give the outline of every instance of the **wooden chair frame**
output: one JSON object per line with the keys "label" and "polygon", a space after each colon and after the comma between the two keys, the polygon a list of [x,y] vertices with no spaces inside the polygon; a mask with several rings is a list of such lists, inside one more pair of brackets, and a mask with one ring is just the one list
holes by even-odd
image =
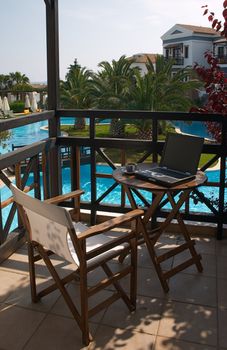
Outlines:
{"label": "wooden chair frame", "polygon": [[[88,319],[104,308],[105,308],[121,297],[130,311],[136,310],[136,293],[137,277],[136,273],[137,267],[137,249],[138,221],[143,212],[142,210],[138,209],[129,212],[123,215],[94,226],[88,228],[77,236],[73,225],[70,223],[68,230],[71,240],[79,261],[79,268],[69,274],[65,277],[61,279],[52,262],[51,257],[55,252],[47,249],[39,242],[33,240],[31,228],[28,216],[25,208],[20,202],[15,195],[15,186],[11,186],[21,219],[28,234],[28,253],[32,302],[37,302],[43,297],[57,289],[59,289],[66,303],[82,332],[82,341],[87,346],[92,339],[89,329]],[[122,233],[122,236],[113,239],[109,242],[94,249],[88,252],[86,250],[86,240],[93,236],[109,231],[116,227],[121,226],[130,222],[132,226],[129,232]],[[35,264],[42,258],[54,281],[53,284],[37,293]],[[75,218],[79,219],[79,199],[83,191],[77,190],[66,195],[62,195],[46,200],[44,205],[52,206],[66,200],[73,199],[75,206],[72,215]],[[109,297],[91,309],[88,308],[88,298],[112,284],[115,288],[115,292]],[[120,256],[124,251],[131,254],[130,264],[122,267],[120,271],[113,273],[107,263],[112,259]],[[80,300],[81,312],[79,313],[65,285],[73,280],[79,280],[80,282]],[[98,282],[95,286],[89,287],[87,283],[87,273],[99,267],[102,268],[107,277]],[[130,275],[130,295],[128,296],[118,281],[128,275]],[[90,261],[108,251],[107,256],[95,262]],[[114,248],[125,243],[125,248],[117,251],[109,252]],[[66,214],[71,221],[71,217],[66,209],[61,208]],[[30,202],[31,197],[20,191],[20,192],[27,196]]]}

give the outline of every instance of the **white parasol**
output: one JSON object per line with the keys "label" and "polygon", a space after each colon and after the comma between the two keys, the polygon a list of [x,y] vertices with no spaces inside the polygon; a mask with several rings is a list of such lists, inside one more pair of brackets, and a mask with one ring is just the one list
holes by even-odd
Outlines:
{"label": "white parasol", "polygon": [[34,92],[32,93],[31,108],[32,112],[36,112],[38,108],[36,97],[36,93]]}
{"label": "white parasol", "polygon": [[3,99],[2,108],[3,112],[9,112],[10,110],[10,109],[7,97],[5,96]]}
{"label": "white parasol", "polygon": [[31,107],[30,100],[28,94],[26,94],[25,97],[25,109],[30,109]]}
{"label": "white parasol", "polygon": [[43,97],[43,104],[45,107],[45,105],[47,101],[47,94],[44,94]]}

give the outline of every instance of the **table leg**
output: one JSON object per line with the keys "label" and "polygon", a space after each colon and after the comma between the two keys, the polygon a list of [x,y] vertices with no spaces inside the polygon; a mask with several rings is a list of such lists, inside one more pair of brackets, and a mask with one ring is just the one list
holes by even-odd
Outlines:
{"label": "table leg", "polygon": [[[186,190],[181,193],[179,200],[176,201],[171,191],[155,193],[155,197],[151,205],[147,210],[143,218],[144,219],[139,219],[138,226],[138,230],[142,237],[138,239],[138,244],[146,243],[147,248],[151,259],[163,289],[166,293],[170,290],[167,281],[168,279],[189,266],[195,264],[199,272],[202,272],[203,268],[201,262],[200,263],[201,257],[196,251],[194,245],[195,245],[195,241],[191,239],[185,224],[179,211],[182,206],[186,201],[190,194],[191,190]],[[176,218],[180,227],[185,240],[185,243],[161,255],[156,256],[155,245],[162,234],[174,218]],[[160,226],[152,231],[152,238],[147,231],[146,226],[151,217],[153,216],[159,205],[166,192],[169,201],[172,207],[172,209],[166,218],[164,222],[160,224]],[[161,263],[170,258],[188,249],[190,251],[192,258],[187,260],[171,269],[169,271],[163,272],[161,267]],[[135,199],[131,190],[127,185],[122,185],[129,199],[132,209],[136,209],[137,207]],[[123,261],[126,256],[121,256],[119,261]]]}
{"label": "table leg", "polygon": [[[195,241],[191,239],[190,235],[179,211],[178,210],[176,217],[182,233],[186,242],[189,243],[188,248],[190,251],[192,258],[194,264],[196,264],[197,270],[200,272],[204,271],[203,270],[203,268],[200,259],[201,261],[201,256],[198,254],[197,253],[195,249],[194,244],[190,244],[191,242],[195,242]],[[174,198],[171,194],[172,193],[168,193],[168,198],[173,210],[176,205],[176,202]],[[184,203],[186,200],[189,196],[191,191],[189,190],[184,192],[185,196],[184,195],[185,198]]]}
{"label": "table leg", "polygon": [[[139,228],[138,229],[140,233],[141,231],[142,237],[143,238],[138,240],[138,244],[140,244],[145,243],[157,274],[161,284],[164,291],[167,292],[169,291],[168,283],[167,283],[165,278],[164,277],[163,272],[159,263],[157,263],[157,258],[156,253],[154,247],[154,241],[150,238],[148,233],[146,229],[146,225],[150,218],[153,214],[157,208],[160,202],[164,195],[165,194],[160,192],[156,195],[154,200],[152,203],[151,207],[147,210],[145,215],[143,219],[138,219]],[[124,186],[125,192],[126,192],[130,202],[132,208],[136,210],[137,206],[134,197],[130,189],[126,186]],[[119,261],[121,262],[124,260],[125,256],[120,256]]]}
{"label": "table leg", "polygon": [[175,217],[184,203],[187,197],[188,196],[183,193],[182,193],[181,197],[169,213],[164,222],[161,223],[158,228],[153,231],[157,231],[155,237],[153,238],[155,242],[155,244],[161,235],[165,230],[171,222]]}
{"label": "table leg", "polygon": [[165,194],[164,192],[159,192],[154,194],[154,196],[155,196],[153,201],[152,202],[151,206],[148,208],[147,209],[143,219],[144,224],[147,224],[150,219],[151,219],[158,207],[161,201]]}

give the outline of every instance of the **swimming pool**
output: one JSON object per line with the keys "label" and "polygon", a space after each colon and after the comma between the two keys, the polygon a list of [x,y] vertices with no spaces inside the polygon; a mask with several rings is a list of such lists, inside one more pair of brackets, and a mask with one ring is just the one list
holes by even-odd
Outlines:
{"label": "swimming pool", "polygon": [[175,126],[173,127],[179,128],[182,133],[189,134],[197,136],[200,136],[208,139],[212,139],[212,137],[209,133],[205,124],[206,123],[193,121],[192,122],[176,121],[175,121],[171,123]]}
{"label": "swimming pool", "polygon": [[48,133],[47,130],[39,129],[43,126],[46,126],[48,122],[44,121],[43,122],[39,122],[37,123],[19,127],[14,129],[10,130],[10,138],[3,142],[5,146],[3,147],[2,143],[0,143],[0,154],[3,154],[12,151],[12,145],[20,146],[25,145],[31,144],[31,143],[42,140],[48,137]]}
{"label": "swimming pool", "polygon": [[[6,147],[4,148],[0,147],[0,153],[5,153],[12,150],[12,144],[19,145],[23,145],[44,139],[48,136],[47,130],[43,130],[42,127],[47,125],[47,121],[40,122],[20,127],[12,130],[10,139],[6,141]],[[81,199],[85,201],[90,201],[91,199],[90,165],[81,165],[81,187],[85,192]],[[100,197],[114,182],[114,180],[101,178],[102,179],[97,179],[97,197]],[[105,198],[102,203],[120,204],[121,191],[119,186]],[[67,193],[71,190],[70,185],[70,168],[63,168],[62,171],[63,193]],[[208,208],[203,204],[199,202],[195,205],[191,199],[191,210],[194,212],[210,212]],[[211,188],[205,187],[200,190],[209,198],[211,197],[218,198],[218,188]],[[207,174],[210,181],[219,181],[219,170],[215,171],[208,171]],[[97,172],[102,173],[111,173],[112,169],[108,166],[104,165],[97,165]],[[1,188],[1,194],[2,200],[7,199],[11,194],[7,187]],[[60,119],[61,122],[68,125],[74,123],[74,118],[70,117]],[[3,219],[7,218],[10,207],[3,209]],[[196,132],[203,132],[197,126]],[[32,182],[32,178],[30,176],[28,184]],[[168,204],[165,208],[169,208]],[[138,203],[141,203],[138,198]],[[106,123],[110,121],[105,120]],[[152,195],[147,194],[148,197]]]}
{"label": "swimming pool", "polygon": [[[44,129],[43,128],[43,127],[48,125],[48,121],[41,121],[43,122],[39,122],[32,124],[23,126],[10,130],[10,136],[8,140],[4,141],[4,147],[0,142],[0,154],[3,154],[12,151],[12,145],[18,146],[27,145],[28,145],[34,142],[40,141],[48,137],[48,130]],[[65,118],[60,118],[61,125],[62,124],[69,125],[73,125],[75,120],[75,118],[71,117],[63,117]],[[110,123],[108,119],[106,119],[101,121],[101,123],[106,124]],[[86,118],[86,123],[89,124],[89,118]]]}
{"label": "swimming pool", "polygon": [[[10,131],[10,136],[8,140],[4,141],[4,147],[0,144],[0,154],[6,153],[12,150],[12,144],[18,146],[27,145],[32,143],[38,141],[42,140],[48,137],[48,130],[41,128],[48,125],[48,121],[38,122],[33,124],[22,126],[14,129]],[[181,132],[203,137],[207,138],[211,138],[204,123],[200,122],[190,122],[174,121],[173,125],[181,130]],[[74,125],[75,118],[71,117],[65,117],[60,119],[61,124],[70,125]],[[105,119],[100,122],[107,125],[110,121],[109,119]],[[89,124],[89,118],[86,118],[86,123]]]}
{"label": "swimming pool", "polygon": [[[81,199],[89,202],[91,199],[91,192],[90,169],[90,163],[85,165],[81,165],[81,182],[80,186],[85,192]],[[118,185],[102,202],[102,204],[111,204],[120,205],[121,199],[121,187]],[[114,183],[114,180],[107,178],[98,178],[96,183],[97,185],[97,199]],[[71,191],[70,182],[70,168],[62,168],[62,179],[63,193],[67,193]],[[190,207],[192,212],[200,212],[211,213],[204,203],[198,202],[196,205],[191,198],[190,203]],[[218,198],[218,194],[219,192],[218,188],[210,187],[200,187],[200,191],[208,198],[212,196]],[[112,170],[109,166],[105,165],[97,165],[97,173],[106,173],[111,174]],[[6,186],[0,189],[1,193],[1,199],[4,200],[11,196],[11,192]],[[218,177],[220,172],[216,171],[208,171],[207,174],[210,181],[212,181]],[[5,207],[2,212],[3,214],[3,223],[5,224],[6,219],[8,216],[11,206]],[[27,184],[33,183],[33,175],[31,175],[28,180]],[[146,191],[146,198],[151,201],[151,194]],[[16,227],[16,218],[11,229],[11,230]],[[142,204],[139,198],[137,198],[137,204]],[[164,209],[170,209],[170,205],[166,205]],[[33,196],[33,190],[29,193]],[[127,199],[126,204],[129,205],[129,201]],[[145,190],[141,192],[145,195]],[[42,182],[42,174],[41,176],[41,184]],[[227,190],[226,195],[227,197]]]}

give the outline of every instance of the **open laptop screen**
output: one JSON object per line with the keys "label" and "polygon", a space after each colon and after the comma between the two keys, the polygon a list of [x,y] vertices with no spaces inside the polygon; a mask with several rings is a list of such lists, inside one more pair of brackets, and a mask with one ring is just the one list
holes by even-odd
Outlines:
{"label": "open laptop screen", "polygon": [[202,150],[204,139],[200,137],[179,134],[173,133],[169,133],[166,140],[163,151],[161,159],[160,166],[165,167],[178,171],[191,174],[196,174],[200,157]]}

